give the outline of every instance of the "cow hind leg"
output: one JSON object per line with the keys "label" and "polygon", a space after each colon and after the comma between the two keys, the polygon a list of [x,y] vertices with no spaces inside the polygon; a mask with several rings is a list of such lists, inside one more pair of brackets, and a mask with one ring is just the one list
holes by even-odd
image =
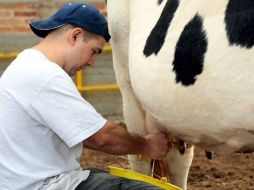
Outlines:
{"label": "cow hind leg", "polygon": [[[128,131],[137,133],[141,135],[145,135],[146,133],[144,111],[143,113],[142,107],[134,94],[130,83],[129,66],[128,54],[129,44],[129,19],[128,0],[108,0],[107,8],[110,33],[112,37],[110,42],[113,50],[113,64],[116,76],[116,80],[121,92],[123,104],[123,113],[125,122],[127,126]],[[151,170],[150,159],[146,157],[138,155],[129,155],[128,157],[130,165],[132,169],[140,172],[149,175]]]}

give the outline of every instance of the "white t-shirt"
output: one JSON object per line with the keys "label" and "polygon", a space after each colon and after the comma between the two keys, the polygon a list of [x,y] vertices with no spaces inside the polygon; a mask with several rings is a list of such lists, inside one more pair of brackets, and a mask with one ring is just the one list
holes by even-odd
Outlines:
{"label": "white t-shirt", "polygon": [[82,152],[82,141],[94,134],[104,126],[106,121],[90,104],[81,97],[72,80],[59,65],[50,61],[39,51],[32,49],[28,49],[20,53],[17,58],[13,61],[0,78],[0,190],[33,190],[37,189],[58,190],[73,190],[82,181],[88,177],[90,171],[82,171],[78,160]]}

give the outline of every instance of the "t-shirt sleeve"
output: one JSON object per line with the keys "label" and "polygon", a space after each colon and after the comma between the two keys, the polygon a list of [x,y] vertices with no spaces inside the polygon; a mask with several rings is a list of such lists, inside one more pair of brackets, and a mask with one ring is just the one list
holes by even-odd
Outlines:
{"label": "t-shirt sleeve", "polygon": [[87,102],[79,93],[76,87],[70,78],[69,80],[61,76],[57,76],[47,82],[42,89],[38,94],[31,102],[28,108],[29,114],[37,121],[47,127],[51,130],[58,136],[70,147],[71,147],[81,142],[89,137],[101,129],[105,125],[106,121],[94,108],[94,107]]}

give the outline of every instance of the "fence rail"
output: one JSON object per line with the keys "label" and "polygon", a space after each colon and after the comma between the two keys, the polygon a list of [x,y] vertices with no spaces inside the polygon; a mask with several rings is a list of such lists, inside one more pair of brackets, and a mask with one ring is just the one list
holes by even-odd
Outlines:
{"label": "fence rail", "polygon": [[[77,71],[75,77],[76,81],[76,85],[78,89],[81,92],[86,91],[90,91],[107,90],[113,90],[118,89],[118,88],[117,84],[113,84],[97,85],[85,86],[84,83],[83,71]],[[0,52],[0,59],[13,59],[21,52],[12,52],[6,53]],[[103,48],[103,52],[108,52],[112,50],[111,47],[112,46],[107,45]]]}

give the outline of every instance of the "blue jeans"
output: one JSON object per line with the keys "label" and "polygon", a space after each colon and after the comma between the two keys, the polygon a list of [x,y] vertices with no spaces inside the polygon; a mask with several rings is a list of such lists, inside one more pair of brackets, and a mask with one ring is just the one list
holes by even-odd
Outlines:
{"label": "blue jeans", "polygon": [[75,190],[162,190],[161,188],[157,187],[154,186],[144,182],[123,178],[111,175],[105,171],[93,168],[86,168],[90,170],[90,174],[88,178],[77,186]]}

